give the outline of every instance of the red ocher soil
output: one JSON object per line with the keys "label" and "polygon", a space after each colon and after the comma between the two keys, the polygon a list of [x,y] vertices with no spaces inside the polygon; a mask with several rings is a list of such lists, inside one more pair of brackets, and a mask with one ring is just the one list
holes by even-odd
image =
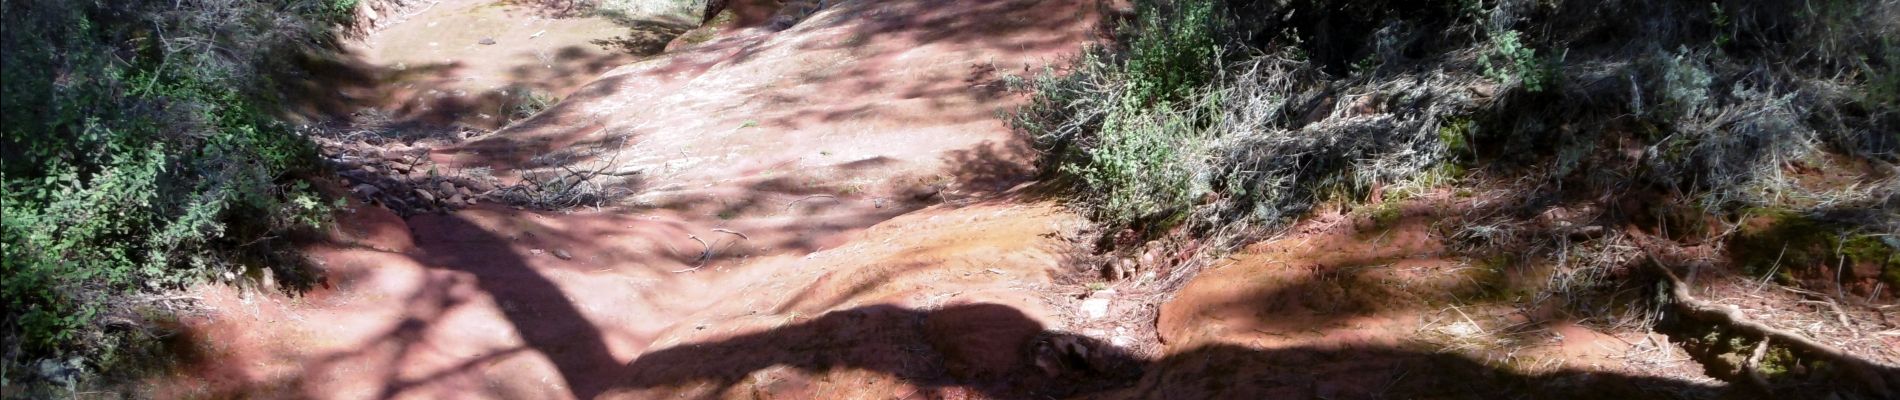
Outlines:
{"label": "red ocher soil", "polygon": [[[1471,292],[1467,261],[1445,256],[1422,211],[1375,232],[1338,215],[1310,220],[1295,234],[1254,246],[1196,279],[1159,313],[1160,343],[1127,343],[1129,336],[1081,337],[1073,304],[1088,291],[1073,279],[1086,257],[1090,224],[1027,186],[1034,152],[996,116],[1023,99],[1002,89],[1001,77],[1039,72],[1077,53],[1096,31],[1096,3],[1084,1],[845,1],[787,5],[764,17],[748,7],[707,42],[672,44],[672,52],[610,70],[544,113],[475,140],[425,150],[448,173],[483,166],[509,182],[542,171],[577,169],[624,171],[632,196],[609,206],[561,212],[524,210],[489,201],[451,213],[409,217],[356,202],[325,239],[304,249],[327,278],[319,288],[293,297],[213,285],[196,289],[213,313],[187,322],[185,367],[148,381],[153,397],[436,398],[1271,398],[1472,397],[1517,390],[1562,397],[1700,390],[1696,382],[1649,377],[1611,356],[1622,343],[1645,338],[1523,316],[1497,303],[1447,308]],[[1455,347],[1498,339],[1488,332],[1534,320],[1560,337],[1553,346]],[[429,11],[394,28],[457,23],[460,14]],[[1517,366],[1496,356],[1560,353],[1559,362]],[[1155,359],[1140,358],[1108,342],[1162,349]],[[486,10],[481,3],[449,1],[441,9]],[[1115,304],[1117,311],[1157,305]]]}
{"label": "red ocher soil", "polygon": [[[521,211],[491,201],[450,214],[401,218],[383,209],[356,203],[326,240],[305,249],[327,278],[319,289],[294,297],[214,286],[196,289],[213,312],[189,323],[187,367],[150,383],[157,397],[531,398],[660,397],[675,394],[841,399],[842,393],[1017,397],[1025,393],[1064,390],[1023,381],[1034,339],[1063,323],[1043,300],[1086,222],[1054,205],[1003,192],[1029,177],[1028,145],[994,116],[1022,99],[1002,92],[1001,75],[1039,70],[1079,50],[1094,26],[1093,8],[1082,2],[1039,1],[930,3],[861,1],[830,5],[789,25],[732,26],[713,40],[613,70],[531,120],[460,145],[435,148],[432,157],[447,170],[487,166],[504,178],[538,167],[531,159],[622,135],[623,147],[567,159],[567,166],[640,169],[638,195],[627,206],[560,212]],[[460,14],[441,10],[488,10],[478,5],[448,2],[389,30],[454,24]]]}
{"label": "red ocher soil", "polygon": [[[1516,288],[1535,286],[1542,277],[1522,275],[1522,271],[1455,255],[1448,250],[1436,223],[1465,216],[1477,202],[1440,195],[1394,204],[1396,217],[1382,221],[1366,213],[1320,212],[1297,225],[1285,236],[1252,245],[1200,274],[1162,308],[1157,327],[1168,351],[1137,387],[1122,394],[1132,398],[1475,398],[1530,396],[1534,398],[1645,398],[1705,394],[1716,385],[1664,337],[1635,329],[1609,331],[1587,327],[1555,310],[1525,309],[1529,301]],[[1647,363],[1646,349],[1668,362]],[[1638,348],[1652,339],[1664,345]]]}

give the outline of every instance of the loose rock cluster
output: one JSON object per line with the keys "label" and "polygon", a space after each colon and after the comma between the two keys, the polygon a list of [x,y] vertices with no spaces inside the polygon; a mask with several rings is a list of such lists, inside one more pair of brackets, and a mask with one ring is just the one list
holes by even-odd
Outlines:
{"label": "loose rock cluster", "polygon": [[324,162],[337,172],[352,195],[372,204],[383,206],[405,216],[433,212],[447,212],[477,204],[496,188],[496,181],[492,177],[448,171],[439,167],[427,157],[432,148],[397,143],[384,146],[373,145],[363,141],[348,143],[319,140],[323,148]]}

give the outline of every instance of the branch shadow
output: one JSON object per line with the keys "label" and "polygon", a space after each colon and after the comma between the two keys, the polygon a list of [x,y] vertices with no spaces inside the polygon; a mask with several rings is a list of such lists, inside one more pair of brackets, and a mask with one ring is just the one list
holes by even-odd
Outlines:
{"label": "branch shadow", "polygon": [[[475,286],[504,305],[500,309],[528,349],[546,356],[566,380],[571,393],[580,398],[592,398],[607,388],[596,374],[618,368],[621,363],[614,358],[600,329],[581,312],[557,284],[529,266],[522,255],[509,250],[504,239],[463,218],[449,216],[433,220],[437,231],[459,233],[446,240],[438,240],[439,247],[422,249],[418,259],[427,264],[474,274]],[[400,391],[393,387],[385,392]]]}

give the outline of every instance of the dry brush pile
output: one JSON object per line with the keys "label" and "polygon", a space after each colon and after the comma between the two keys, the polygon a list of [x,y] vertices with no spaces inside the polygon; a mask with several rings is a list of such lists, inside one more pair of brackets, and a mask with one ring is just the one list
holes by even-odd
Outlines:
{"label": "dry brush pile", "polygon": [[[1642,256],[1651,236],[1708,253],[1696,263],[1729,267],[1749,277],[1829,296],[1815,301],[1889,309],[1900,277],[1900,51],[1900,1],[1533,1],[1529,0],[1212,2],[1137,0],[1110,44],[1081,56],[1068,71],[1046,73],[1025,84],[1037,92],[1036,102],[1016,116],[1016,127],[1038,138],[1051,174],[1082,189],[1085,209],[1103,223],[1151,238],[1166,232],[1190,232],[1215,253],[1260,237],[1322,204],[1369,205],[1432,194],[1509,193],[1495,208],[1444,224],[1445,235],[1475,258],[1516,253],[1515,263],[1559,264],[1539,296],[1587,313],[1642,311],[1608,295],[1622,289],[1662,296],[1640,315],[1647,323],[1715,326],[1747,353],[1755,343],[1795,344],[1776,374],[1752,380],[1784,394],[1817,384],[1846,383],[1875,395],[1900,393],[1895,367],[1824,349],[1700,310],[1701,302],[1652,289],[1666,275],[1645,266],[1671,259]],[[1672,262],[1661,271],[1691,267]]]}

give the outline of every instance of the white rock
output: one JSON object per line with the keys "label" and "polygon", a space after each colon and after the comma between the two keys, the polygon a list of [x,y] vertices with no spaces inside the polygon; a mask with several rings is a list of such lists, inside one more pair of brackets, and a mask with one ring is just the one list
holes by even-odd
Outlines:
{"label": "white rock", "polygon": [[1110,301],[1108,298],[1102,298],[1099,297],[1082,300],[1080,307],[1084,318],[1090,320],[1100,319],[1106,316],[1108,312]]}

